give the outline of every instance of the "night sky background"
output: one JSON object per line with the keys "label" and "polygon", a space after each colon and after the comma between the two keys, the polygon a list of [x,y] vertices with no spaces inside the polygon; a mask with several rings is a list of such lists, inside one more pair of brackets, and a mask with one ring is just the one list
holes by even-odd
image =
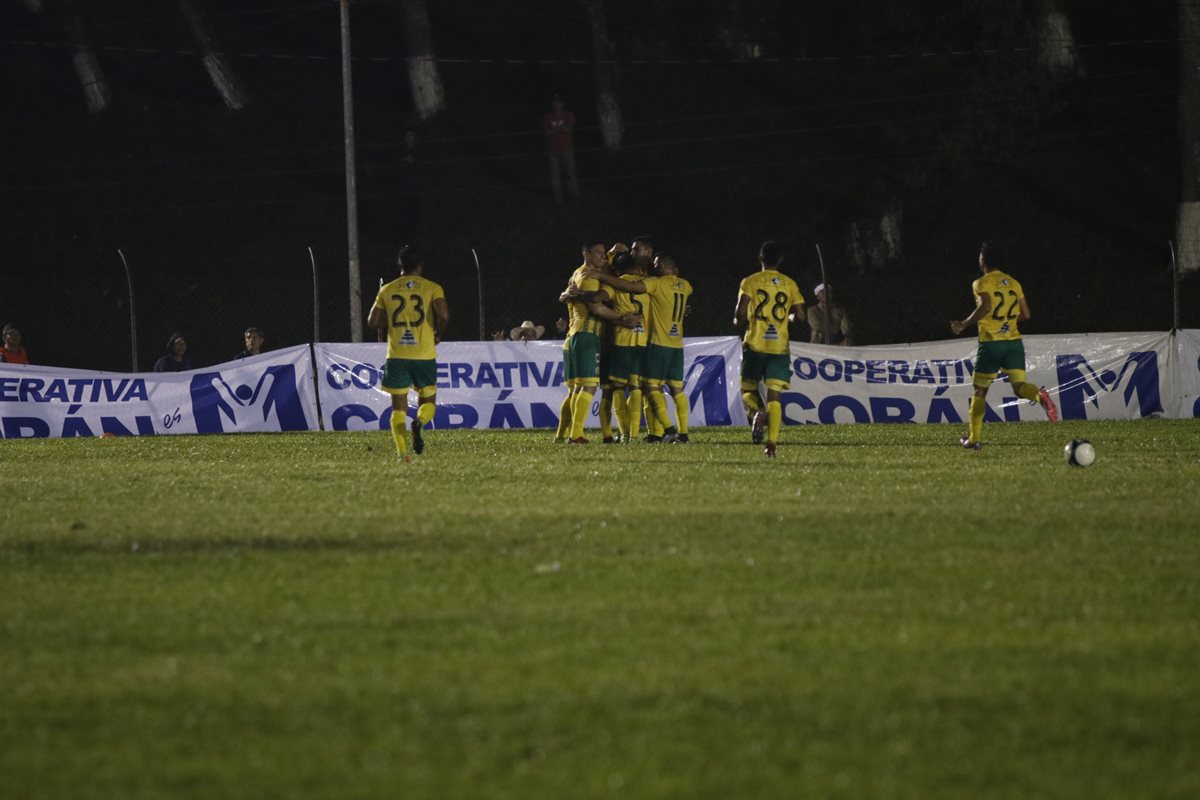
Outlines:
{"label": "night sky background", "polygon": [[[1175,2],[1061,3],[1074,35],[1080,69],[1055,76],[1038,62],[1034,2],[842,2],[606,0],[607,56],[624,126],[620,150],[605,148],[599,126],[592,30],[585,2],[430,2],[429,17],[446,109],[424,121],[415,113],[406,64],[405,18],[400,0],[351,3],[364,316],[401,243],[418,243],[427,255],[427,274],[445,285],[453,316],[449,339],[479,338],[474,247],[484,264],[486,330],[509,329],[528,317],[548,326],[562,313],[556,299],[586,239],[623,240],[650,233],[697,287],[688,335],[729,334],[737,286],[765,237],[780,239],[788,253],[785,267],[808,293],[820,277],[814,244],[821,243],[829,278],[857,324],[859,343],[876,344],[949,338],[948,320],[967,314],[979,241],[999,237],[1035,311],[1025,333],[1170,329],[1172,322],[1171,255],[1180,182],[1178,26]],[[9,2],[0,5],[1,137],[0,318],[19,323],[35,363],[128,371],[131,360],[126,282],[117,249],[126,255],[136,283],[140,367],[147,370],[174,330],[190,337],[197,365],[225,361],[240,349],[244,327],[262,325],[271,348],[313,340],[312,247],[320,269],[320,337],[327,342],[350,339],[338,3],[192,0],[248,95],[246,107],[231,111],[213,86],[178,3],[116,0]],[[559,207],[549,191],[541,118],[558,90],[578,117],[576,146],[583,200]],[[93,46],[111,94],[106,110],[90,114],[72,61],[74,29]],[[1183,327],[1198,326],[1196,280],[1183,281]],[[885,215],[896,224],[899,247],[888,249],[881,225]]]}

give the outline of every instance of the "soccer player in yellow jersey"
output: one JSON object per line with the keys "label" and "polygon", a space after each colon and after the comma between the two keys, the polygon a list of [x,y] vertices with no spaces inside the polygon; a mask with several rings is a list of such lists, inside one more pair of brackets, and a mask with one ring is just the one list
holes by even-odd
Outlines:
{"label": "soccer player in yellow jersey", "polygon": [[434,417],[436,397],[436,343],[440,341],[448,323],[449,313],[443,289],[439,284],[423,277],[424,259],[415,247],[405,246],[397,257],[401,277],[381,287],[368,316],[368,327],[387,332],[388,354],[382,386],[392,397],[391,431],[399,456],[405,461],[410,461],[405,432],[408,390],[415,387],[419,398],[418,414],[411,424],[414,454],[420,455],[425,449],[421,430]]}
{"label": "soccer player in yellow jersey", "polygon": [[[660,274],[631,281],[607,274],[595,274],[596,279],[618,291],[648,294],[650,300],[649,331],[646,355],[644,390],[650,399],[653,413],[664,429],[663,443],[687,443],[689,407],[683,380],[683,324],[693,287],[679,272],[677,263],[671,256],[659,255],[654,260],[655,270]],[[672,425],[660,391],[665,384],[670,390],[675,404],[677,425]],[[648,443],[658,440],[656,436],[648,436]]]}
{"label": "soccer player in yellow jersey", "polygon": [[[613,350],[610,355],[608,375],[613,388],[613,400],[616,410],[620,442],[631,442],[638,436],[642,412],[643,385],[647,344],[647,328],[640,323],[631,328],[615,326]],[[648,318],[651,298],[646,293],[620,292],[614,290],[611,305],[616,312]],[[641,260],[626,254],[621,254],[613,261],[613,271],[624,281],[639,281],[645,276]]]}
{"label": "soccer player in yellow jersey", "polygon": [[[794,280],[778,270],[782,263],[782,250],[777,242],[768,240],[761,245],[758,258],[762,269],[740,281],[734,324],[745,329],[741,375],[741,386],[744,405],[753,422],[753,439],[756,444],[762,442],[764,415],[767,429],[764,456],[774,459],[782,418],[781,394],[790,384],[792,371],[789,350],[789,320],[804,317],[804,298]],[[767,392],[765,415],[758,389],[759,381],[765,384]]]}
{"label": "soccer player in yellow jersey", "polygon": [[1026,382],[1025,354],[1018,323],[1030,319],[1030,308],[1019,282],[1003,270],[1004,261],[1000,246],[992,240],[981,244],[978,262],[982,277],[971,283],[976,306],[967,318],[950,322],[951,333],[958,335],[973,324],[977,326],[979,339],[975,356],[973,380],[974,394],[970,402],[968,433],[959,440],[966,449],[979,450],[982,446],[980,440],[986,408],[985,400],[988,389],[1001,370],[1008,376],[1014,392],[1021,398],[1041,405],[1050,421],[1058,422],[1058,411],[1048,391]]}
{"label": "soccer player in yellow jersey", "polygon": [[597,272],[602,272],[608,267],[608,256],[603,242],[591,241],[583,246],[584,263],[572,274],[565,297],[569,297],[569,323],[564,374],[571,388],[571,422],[568,438],[570,444],[588,444],[589,440],[583,435],[585,421],[594,395],[599,383],[600,340],[605,319],[630,326],[642,320],[629,314],[622,315],[605,305],[610,296],[592,275]]}

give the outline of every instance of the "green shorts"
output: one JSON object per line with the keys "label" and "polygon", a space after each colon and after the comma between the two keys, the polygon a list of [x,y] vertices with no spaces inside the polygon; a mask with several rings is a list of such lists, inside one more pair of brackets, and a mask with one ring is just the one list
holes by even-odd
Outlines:
{"label": "green shorts", "polygon": [[382,384],[383,389],[393,393],[406,391],[413,386],[420,389],[436,385],[436,360],[398,359],[388,358],[386,364]]}
{"label": "green shorts", "polygon": [[645,375],[646,346],[614,346],[610,356],[608,375],[614,382],[623,383],[636,383]]}
{"label": "green shorts", "polygon": [[1014,339],[983,342],[979,341],[974,360],[974,373],[995,374],[1002,370],[1025,370],[1025,352],[1022,339]]}
{"label": "green shorts", "polygon": [[572,335],[568,340],[567,367],[564,374],[569,374],[570,380],[581,381],[593,385],[597,384],[599,375],[600,337],[592,333],[581,332]]}
{"label": "green shorts", "polygon": [[645,377],[655,382],[672,381],[683,383],[683,349],[663,346],[651,343],[646,346],[645,367]]}
{"label": "green shorts", "polygon": [[741,372],[742,381],[757,382],[768,380],[775,380],[790,383],[792,372],[790,354],[778,354],[762,353],[743,346]]}

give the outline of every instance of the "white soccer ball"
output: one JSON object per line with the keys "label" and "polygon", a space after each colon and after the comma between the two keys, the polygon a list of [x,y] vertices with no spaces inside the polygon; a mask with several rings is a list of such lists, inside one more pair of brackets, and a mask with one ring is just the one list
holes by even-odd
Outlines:
{"label": "white soccer ball", "polygon": [[1095,461],[1096,455],[1093,445],[1087,439],[1074,439],[1067,444],[1064,449],[1064,455],[1068,464],[1072,466],[1083,467],[1089,466]]}

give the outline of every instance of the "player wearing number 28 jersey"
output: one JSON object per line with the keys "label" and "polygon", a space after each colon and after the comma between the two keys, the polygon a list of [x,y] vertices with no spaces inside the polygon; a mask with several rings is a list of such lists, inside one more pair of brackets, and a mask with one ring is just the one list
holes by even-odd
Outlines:
{"label": "player wearing number 28 jersey", "polygon": [[[796,282],[778,270],[782,263],[781,247],[775,241],[767,241],[761,246],[759,256],[761,270],[746,277],[740,284],[734,324],[745,329],[741,378],[741,386],[744,406],[754,425],[754,442],[761,442],[764,413],[767,427],[764,454],[773,458],[782,419],[781,395],[790,384],[791,370],[789,350],[789,322],[792,315],[803,315],[804,298]],[[767,391],[767,403],[764,411],[758,389],[759,381],[765,384]]]}
{"label": "player wearing number 28 jersey", "polygon": [[1000,250],[996,242],[985,242],[981,247],[978,261],[982,276],[971,284],[976,307],[966,319],[951,322],[951,330],[956,336],[972,324],[978,325],[978,343],[974,363],[973,387],[974,393],[969,408],[969,430],[959,441],[967,449],[978,450],[986,408],[985,398],[989,387],[1001,370],[1009,377],[1013,391],[1020,397],[1042,406],[1051,422],[1059,420],[1056,406],[1046,390],[1026,382],[1024,347],[1017,324],[1030,318],[1031,312],[1020,283],[1001,269],[1003,262]]}

